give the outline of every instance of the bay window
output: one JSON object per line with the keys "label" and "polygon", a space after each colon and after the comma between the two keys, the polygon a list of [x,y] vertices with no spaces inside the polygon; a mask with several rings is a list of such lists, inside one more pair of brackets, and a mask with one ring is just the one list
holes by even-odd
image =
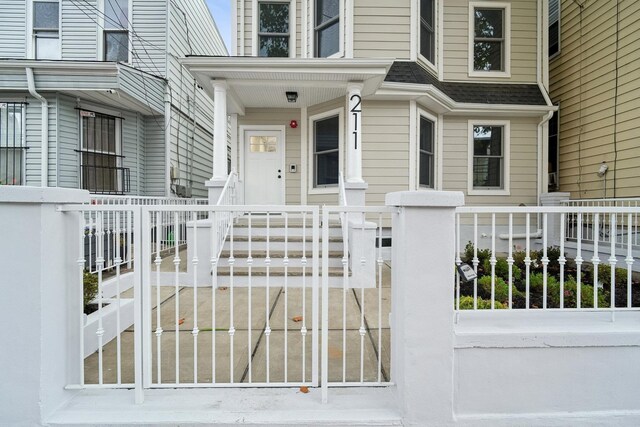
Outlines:
{"label": "bay window", "polygon": [[510,126],[508,121],[485,121],[483,122],[469,122],[470,141],[469,146],[470,161],[469,182],[469,194],[495,194],[499,192],[505,195],[509,190],[509,140]]}

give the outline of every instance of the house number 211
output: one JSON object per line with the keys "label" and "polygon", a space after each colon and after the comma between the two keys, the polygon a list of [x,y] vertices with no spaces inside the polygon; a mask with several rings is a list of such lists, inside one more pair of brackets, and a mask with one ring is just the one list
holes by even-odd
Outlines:
{"label": "house number 211", "polygon": [[352,133],[354,142],[354,149],[358,150],[358,133],[359,123],[361,115],[361,99],[360,95],[355,94],[350,97],[350,102],[352,106],[350,111],[353,116],[353,120],[354,126]]}

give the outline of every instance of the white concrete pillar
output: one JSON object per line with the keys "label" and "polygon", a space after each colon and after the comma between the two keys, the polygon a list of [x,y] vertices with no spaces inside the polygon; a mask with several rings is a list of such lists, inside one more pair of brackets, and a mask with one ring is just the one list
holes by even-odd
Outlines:
{"label": "white concrete pillar", "polygon": [[346,182],[351,183],[360,183],[364,182],[362,172],[362,99],[361,92],[363,87],[363,83],[349,83],[347,87],[348,94],[347,99],[348,110],[347,115],[348,128],[347,143],[347,167]]}
{"label": "white concrete pillar", "polygon": [[403,416],[404,425],[421,426],[428,424],[441,426],[453,424],[454,346],[454,254],[455,208],[464,204],[464,195],[460,192],[422,191],[387,193],[386,205],[399,207],[401,211],[393,218],[392,241],[392,305],[391,323],[393,334],[391,359],[392,363],[393,380],[397,385],[399,406]]}
{"label": "white concrete pillar", "polygon": [[80,218],[78,213],[56,211],[59,203],[85,203],[89,201],[89,192],[82,190],[9,186],[0,186],[0,234],[4,243],[0,249],[0,262],[2,297],[0,301],[0,311],[10,325],[0,329],[2,380],[0,386],[0,425],[43,425],[48,417],[77,392],[64,389],[67,384],[78,384],[80,363],[79,346],[82,285],[79,273],[78,260],[80,251],[79,242],[81,237]]}
{"label": "white concrete pillar", "polygon": [[226,180],[229,172],[227,168],[227,83],[223,80],[213,80],[212,84],[214,88],[214,130],[213,153],[213,170],[212,181]]}
{"label": "white concrete pillar", "polygon": [[[547,214],[547,230],[542,231],[547,233],[547,246],[560,246],[561,239],[565,238],[561,234],[561,214]],[[540,204],[545,207],[550,206],[558,207],[563,205],[563,202],[570,200],[570,193],[566,192],[554,192],[550,193],[544,193],[540,195]]]}

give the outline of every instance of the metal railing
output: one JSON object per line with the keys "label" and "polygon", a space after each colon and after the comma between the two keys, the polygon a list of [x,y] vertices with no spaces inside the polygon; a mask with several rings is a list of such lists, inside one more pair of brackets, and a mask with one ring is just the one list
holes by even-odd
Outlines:
{"label": "metal railing", "polygon": [[[126,233],[128,220],[136,231],[127,249],[114,245],[112,255],[100,256],[107,248],[101,231],[96,242],[95,295],[87,302],[83,291],[81,306],[88,302],[96,306],[93,314],[78,313],[80,331],[78,379],[70,387],[93,388],[135,388],[139,397],[145,388],[322,386],[325,398],[329,386],[380,386],[390,384],[390,265],[382,257],[382,229],[394,210],[387,208],[324,208],[322,225],[318,206],[156,205],[65,205],[59,210],[78,213],[80,230],[95,225],[96,230],[107,230],[104,224],[111,221],[115,235]],[[341,213],[363,218],[362,225],[343,236],[357,243],[352,254],[358,265],[351,268],[338,220]],[[176,230],[182,220],[187,222],[186,245],[176,239],[162,250],[163,238],[154,231],[171,222]],[[79,239],[78,279],[86,281],[87,251],[84,232]],[[197,218],[225,217],[235,218],[229,222],[227,231]],[[106,258],[113,258],[113,271],[105,272]],[[130,270],[125,270],[127,259],[136,259]],[[226,231],[227,237],[220,245],[219,233]],[[136,251],[130,258],[125,251]]]}
{"label": "metal railing", "polygon": [[[478,277],[464,284],[456,274],[456,310],[503,309],[559,309],[620,310],[640,308],[640,291],[636,274],[633,270],[637,255],[634,245],[636,234],[634,219],[640,212],[640,207],[462,207],[456,209],[456,265],[466,263],[472,267]],[[625,238],[611,240],[605,245],[599,239],[589,240],[582,235],[587,217],[596,237],[602,230]],[[570,216],[575,219],[576,232],[574,243],[565,239]]]}
{"label": "metal railing", "polygon": [[[583,241],[593,242],[597,240],[601,243],[609,243],[613,241],[618,245],[624,245],[626,242],[626,231],[628,224],[625,222],[629,221],[632,228],[632,245],[636,247],[640,247],[640,215],[636,211],[630,218],[620,217],[616,220],[617,228],[610,227],[609,218],[600,218],[599,228],[595,229],[594,216],[588,212],[583,212],[582,217],[580,230],[578,230],[578,222],[577,213],[569,214],[566,217],[566,238],[573,241],[577,239],[579,231]],[[618,199],[588,199],[570,200],[562,202],[563,206],[579,208],[608,207],[631,208],[636,208],[640,207],[640,198],[620,198]]]}
{"label": "metal railing", "polygon": [[[115,249],[118,245],[126,268],[132,268],[133,256],[132,246],[134,230],[132,213],[130,209],[125,211],[116,232],[115,214],[113,210],[104,210],[102,222],[98,225],[96,217],[100,207],[113,206],[123,208],[141,206],[178,206],[207,205],[208,199],[204,198],[183,198],[140,196],[106,195],[91,194],[89,205],[96,206],[98,210],[85,211],[85,248],[86,268],[92,273],[96,273],[98,266],[96,260],[98,256],[98,239],[102,239],[101,245],[103,252],[104,261],[101,265],[103,270],[113,270],[117,264],[114,259]],[[187,218],[181,216],[176,224],[173,218],[165,218],[153,227],[154,238],[160,242],[160,251],[171,247],[176,242],[181,245],[186,244],[186,230]]]}
{"label": "metal railing", "polygon": [[[215,247],[219,248],[216,257],[219,257],[226,239],[232,222],[234,218],[234,214],[231,212],[224,211],[214,213],[212,220],[217,230],[216,234],[218,239]],[[237,175],[233,170],[229,175],[215,206],[231,206],[236,204],[237,194]]]}
{"label": "metal railing", "polygon": [[[391,264],[384,261],[382,253],[383,224],[389,223],[393,209],[385,207],[325,207],[323,208],[322,261],[322,379],[323,401],[327,398],[328,386],[340,386],[387,385],[391,383],[390,361],[391,356],[389,352],[391,336],[389,320],[391,297],[390,275],[384,274]],[[331,223],[348,215],[360,218],[359,227],[355,223],[348,233],[342,233],[343,239],[339,253],[332,256],[331,238]],[[332,258],[338,258],[341,266],[332,268]],[[357,265],[349,266],[349,258]]]}

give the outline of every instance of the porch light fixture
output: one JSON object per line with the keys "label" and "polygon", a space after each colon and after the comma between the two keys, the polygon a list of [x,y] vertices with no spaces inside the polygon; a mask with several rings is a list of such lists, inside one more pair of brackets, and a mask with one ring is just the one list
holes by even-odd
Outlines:
{"label": "porch light fixture", "polygon": [[287,91],[286,94],[287,99],[289,103],[294,103],[297,101],[298,97],[298,93],[294,91]]}

